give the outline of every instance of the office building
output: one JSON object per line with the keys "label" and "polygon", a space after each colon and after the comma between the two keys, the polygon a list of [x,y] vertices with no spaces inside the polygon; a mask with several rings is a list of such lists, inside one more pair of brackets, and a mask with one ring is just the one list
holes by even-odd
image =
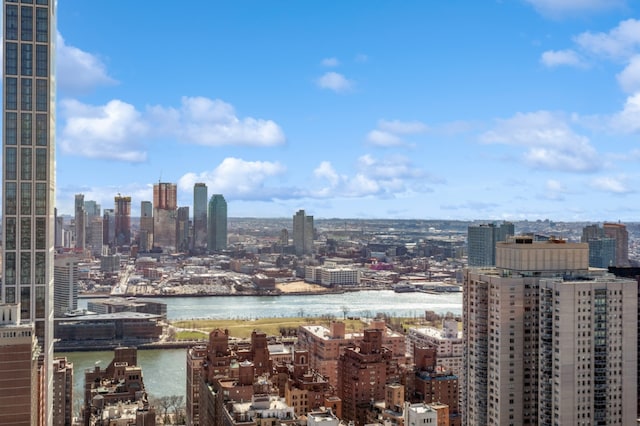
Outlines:
{"label": "office building", "polygon": [[582,231],[581,242],[589,244],[589,266],[600,268],[607,268],[610,266],[615,266],[617,262],[616,249],[617,251],[617,242],[615,238],[610,237],[605,234],[605,230],[597,225],[593,224],[584,227]]}
{"label": "office building", "polygon": [[115,247],[115,223],[116,225],[115,216],[115,209],[105,209],[103,213],[103,246]]}
{"label": "office building", "polygon": [[120,247],[129,246],[131,241],[131,196],[121,196],[119,193],[114,199],[115,206],[114,211],[114,219],[115,221],[114,226],[115,246]]}
{"label": "office building", "polygon": [[206,183],[195,183],[194,188],[193,209],[193,249],[199,251],[205,249],[207,244],[207,215],[208,189]]}
{"label": "office building", "polygon": [[629,245],[628,240],[628,232],[625,225],[620,223],[614,223],[604,222],[603,227],[605,236],[616,240],[616,260],[614,266],[621,267],[625,267],[629,266],[628,249]]}
{"label": "office building", "polygon": [[491,266],[495,265],[496,247],[496,243],[500,241],[506,241],[507,237],[514,235],[515,231],[513,223],[505,222],[498,226],[492,223],[488,224],[472,225],[468,227],[468,264],[470,267],[475,266]]}
{"label": "office building", "polygon": [[189,206],[185,206],[177,208],[176,233],[176,238],[177,250],[183,252],[187,252],[190,247],[190,235],[189,231],[190,229],[189,210]]}
{"label": "office building", "polygon": [[74,400],[73,387],[73,363],[69,362],[66,357],[56,357],[53,362],[53,426],[69,426],[73,424],[73,404]]}
{"label": "office building", "polygon": [[75,249],[84,249],[86,240],[87,217],[86,212],[84,208],[84,194],[76,194],[75,197],[74,209],[75,237]]}
{"label": "office building", "polygon": [[[2,264],[2,286],[0,290],[0,303],[20,305],[20,324],[32,323],[43,353],[42,373],[43,393],[39,399],[45,408],[43,422],[52,424],[51,405],[53,346],[53,264],[54,242],[55,164],[55,53],[56,25],[55,1],[49,0],[20,3],[4,0],[3,5],[3,121],[3,167],[2,234],[4,238],[4,258]],[[25,350],[25,364],[33,360]],[[0,407],[0,412],[7,412],[7,407]],[[9,387],[2,391],[11,392]]]}
{"label": "office building", "polygon": [[176,238],[177,230],[177,185],[172,183],[165,183],[159,182],[153,186],[153,246],[161,249],[166,252],[174,252],[177,248],[177,242]]}
{"label": "office building", "polygon": [[227,203],[222,194],[213,194],[209,202],[208,219],[208,251],[213,252],[227,249]]}
{"label": "office building", "polygon": [[56,248],[64,246],[63,245],[64,220],[64,218],[57,215],[57,209],[54,209],[55,213],[54,238],[54,245]]}
{"label": "office building", "polygon": [[77,309],[78,295],[78,265],[79,259],[71,255],[57,255],[54,264],[54,317],[58,318],[63,317],[65,313],[73,311]]}
{"label": "office building", "polygon": [[[532,237],[519,236],[496,244],[496,268],[469,268],[464,271],[463,325],[465,382],[461,392],[463,425],[555,424],[600,424],[600,419],[606,418],[609,424],[631,424],[636,415],[637,303],[637,285],[635,281],[618,279],[601,270],[588,270],[588,244],[552,239],[546,242],[534,242]],[[611,383],[603,397],[602,385]],[[635,378],[630,381],[622,380],[623,375]]]}
{"label": "office building", "polygon": [[293,217],[293,243],[296,255],[300,255],[311,254],[313,250],[314,230],[314,225],[313,216],[307,216],[304,210],[299,210]]}
{"label": "office building", "polygon": [[38,403],[39,397],[38,392],[39,388],[38,359],[40,352],[34,332],[33,322],[21,323],[17,304],[0,304],[0,425],[33,425],[38,424],[40,407]]}
{"label": "office building", "polygon": [[150,250],[153,246],[153,209],[151,201],[141,201],[140,225],[139,244],[139,248],[141,252],[146,252]]}

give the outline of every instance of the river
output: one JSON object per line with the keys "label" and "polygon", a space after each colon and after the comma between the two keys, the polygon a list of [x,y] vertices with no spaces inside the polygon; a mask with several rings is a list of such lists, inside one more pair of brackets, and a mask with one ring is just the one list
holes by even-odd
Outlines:
{"label": "river", "polygon": [[[391,290],[349,292],[342,294],[265,296],[171,297],[156,299],[167,304],[167,316],[169,320],[204,318],[227,318],[248,319],[268,317],[284,317],[303,316],[316,317],[330,315],[340,318],[345,313],[350,316],[358,316],[371,317],[378,313],[385,313],[395,316],[415,317],[422,316],[427,309],[442,314],[449,312],[460,315],[462,308],[462,293],[436,294],[418,293],[396,293]],[[163,350],[138,350],[138,363],[142,368],[145,385],[150,396],[155,397],[178,395],[186,396],[186,349],[165,349]],[[99,352],[82,352],[56,353],[56,356],[66,356],[69,361],[74,363],[74,399],[77,401],[83,398],[84,374],[85,369],[93,369],[97,362],[103,370],[113,358],[113,351],[101,351]],[[79,299],[79,308],[87,308],[87,299]]]}

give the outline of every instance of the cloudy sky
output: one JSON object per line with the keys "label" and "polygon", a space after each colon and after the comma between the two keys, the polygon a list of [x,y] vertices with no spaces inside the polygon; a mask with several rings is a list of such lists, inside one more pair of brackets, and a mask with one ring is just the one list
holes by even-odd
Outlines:
{"label": "cloudy sky", "polygon": [[57,206],[61,213],[71,213],[76,192],[111,209],[115,194],[131,195],[134,216],[143,200],[152,200],[152,185],[158,181],[178,183],[179,205],[192,206],[194,182],[206,182],[210,194],[223,193],[231,217],[290,217],[300,207],[317,218],[526,219],[637,221],[640,216],[640,20],[638,1],[624,0],[286,1],[195,1],[63,0],[58,2]]}

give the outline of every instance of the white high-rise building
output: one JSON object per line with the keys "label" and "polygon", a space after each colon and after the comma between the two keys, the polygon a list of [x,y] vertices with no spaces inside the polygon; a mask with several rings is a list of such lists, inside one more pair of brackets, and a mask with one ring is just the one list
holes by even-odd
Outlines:
{"label": "white high-rise building", "polygon": [[619,279],[600,270],[588,270],[588,244],[553,240],[537,243],[530,237],[513,237],[507,242],[497,243],[495,268],[469,268],[464,275],[463,317],[465,385],[461,393],[464,425],[500,425],[533,424],[565,425],[600,424],[600,419],[607,419],[607,424],[631,424],[636,415],[637,305],[637,283],[632,280]]}
{"label": "white high-rise building", "polygon": [[[54,212],[55,194],[55,78],[56,0],[15,1],[3,0],[3,121],[3,153],[2,228],[4,255],[2,266],[3,281],[0,290],[0,303],[20,305],[20,324],[32,323],[44,356],[43,372],[44,394],[40,399],[44,405],[44,424],[52,424],[52,413],[53,319]],[[0,406],[2,412],[12,408]]]}
{"label": "white high-rise building", "polygon": [[293,242],[296,255],[311,254],[313,250],[314,228],[314,221],[313,216],[307,216],[304,210],[299,210],[293,217]]}

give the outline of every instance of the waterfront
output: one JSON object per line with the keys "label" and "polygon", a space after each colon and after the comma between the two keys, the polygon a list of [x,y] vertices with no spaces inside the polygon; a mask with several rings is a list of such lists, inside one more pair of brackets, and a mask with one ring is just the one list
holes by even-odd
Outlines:
{"label": "waterfront", "polygon": [[[246,319],[270,317],[285,317],[304,316],[315,317],[332,315],[338,318],[343,317],[343,306],[347,311],[347,315],[369,317],[374,316],[378,313],[385,313],[394,316],[414,317],[423,316],[426,309],[442,314],[451,312],[457,315],[461,314],[462,300],[462,293],[444,293],[434,294],[417,292],[409,293],[396,293],[390,290],[368,290],[338,294],[261,296],[221,296],[199,297],[167,297],[159,299],[153,299],[167,304],[167,316],[169,320],[204,318],[221,319],[225,318]],[[87,307],[87,299],[80,299],[78,303],[80,309]]]}

